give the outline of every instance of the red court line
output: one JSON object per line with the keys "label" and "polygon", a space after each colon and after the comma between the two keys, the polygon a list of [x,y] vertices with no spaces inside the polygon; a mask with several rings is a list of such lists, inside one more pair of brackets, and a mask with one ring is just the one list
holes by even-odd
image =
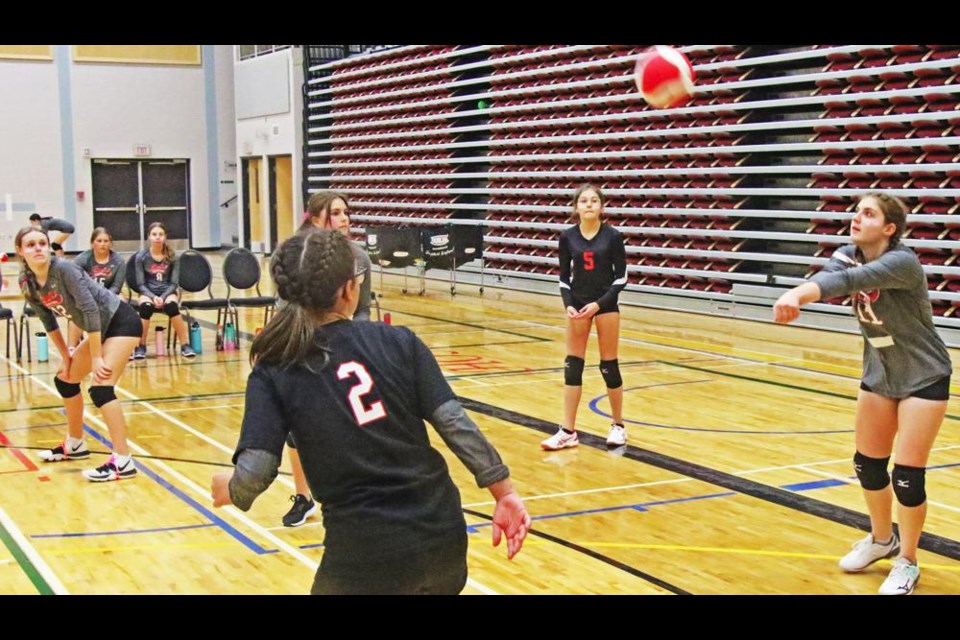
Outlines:
{"label": "red court line", "polygon": [[[39,469],[23,452],[16,448],[9,448],[8,450],[17,458],[18,458],[28,471],[39,471]],[[8,438],[0,430],[0,443],[9,447],[13,447]]]}

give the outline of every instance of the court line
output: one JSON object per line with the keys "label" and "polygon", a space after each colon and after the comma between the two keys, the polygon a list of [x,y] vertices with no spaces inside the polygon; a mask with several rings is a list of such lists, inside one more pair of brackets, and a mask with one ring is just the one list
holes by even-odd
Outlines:
{"label": "court line", "polygon": [[[864,514],[836,505],[760,483],[681,459],[630,445],[625,445],[623,456],[630,459],[740,493],[748,496],[864,531],[869,531],[869,518]],[[464,408],[551,435],[556,429],[556,424],[460,396],[460,401]],[[931,533],[926,540],[921,539],[920,548],[954,559],[960,559],[960,542]],[[588,433],[580,433],[580,443],[602,451],[607,450],[604,438]]]}
{"label": "court line", "polygon": [[68,591],[53,571],[27,539],[6,512],[0,506],[0,539],[8,549],[21,568],[40,593],[44,595],[69,595]]}
{"label": "court line", "polygon": [[[571,549],[619,569],[677,595],[690,595],[691,593],[679,587],[611,557],[570,541],[532,528],[528,533],[528,537],[532,536],[544,539],[554,543]],[[492,520],[491,516],[471,510],[464,509],[464,513],[486,520]]]}
{"label": "court line", "polygon": [[34,539],[51,538],[68,538],[91,537],[107,535],[120,535],[150,533],[184,530],[202,528],[207,528],[216,526],[210,523],[199,524],[156,528],[132,530],[103,531],[99,532],[84,532],[53,534],[34,534],[29,537]]}

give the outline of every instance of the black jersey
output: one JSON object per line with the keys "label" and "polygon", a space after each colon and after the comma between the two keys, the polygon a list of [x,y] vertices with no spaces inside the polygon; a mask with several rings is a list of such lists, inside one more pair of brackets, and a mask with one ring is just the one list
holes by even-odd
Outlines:
{"label": "black jersey", "polygon": [[615,304],[620,291],[626,286],[626,258],[622,234],[614,228],[603,223],[594,237],[588,240],[582,235],[578,224],[561,232],[559,243],[560,275],[560,289],[565,307],[574,306],[574,298],[585,303],[596,302],[602,306]]}
{"label": "black jersey", "polygon": [[280,457],[288,431],[294,435],[310,490],[322,506],[327,553],[335,553],[339,559],[388,557],[406,549],[418,548],[465,527],[458,491],[442,455],[431,447],[424,421],[442,404],[456,398],[426,345],[410,329],[377,323],[341,321],[323,327],[332,350],[323,369],[319,353],[315,373],[302,366],[256,365],[248,378],[243,426],[234,460],[246,449],[261,449]]}
{"label": "black jersey", "polygon": [[104,287],[119,295],[124,282],[125,262],[116,252],[111,250],[107,263],[102,264],[97,262],[94,256],[93,250],[89,249],[81,253],[74,261],[96,281]]}

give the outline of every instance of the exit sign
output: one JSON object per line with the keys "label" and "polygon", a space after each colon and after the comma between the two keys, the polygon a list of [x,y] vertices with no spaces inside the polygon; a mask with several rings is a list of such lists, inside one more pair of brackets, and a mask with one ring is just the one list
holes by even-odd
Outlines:
{"label": "exit sign", "polygon": [[140,157],[149,156],[151,155],[151,150],[150,145],[144,144],[137,144],[133,146],[134,152],[134,156]]}

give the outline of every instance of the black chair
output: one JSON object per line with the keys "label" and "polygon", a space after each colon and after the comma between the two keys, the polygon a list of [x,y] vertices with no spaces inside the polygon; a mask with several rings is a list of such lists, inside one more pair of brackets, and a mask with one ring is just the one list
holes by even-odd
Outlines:
{"label": "black chair", "polygon": [[6,356],[9,361],[10,357],[10,342],[11,332],[13,332],[16,352],[17,360],[19,362],[21,357],[20,340],[16,323],[14,319],[14,314],[11,309],[7,309],[0,305],[0,321],[5,321],[6,325]]}
{"label": "black chair", "polygon": [[18,361],[20,360],[22,346],[26,345],[27,361],[32,362],[31,343],[30,337],[31,333],[30,319],[37,317],[36,311],[27,303],[24,304],[20,318],[17,334],[18,352]]}
{"label": "black chair", "polygon": [[[263,324],[267,323],[275,310],[277,298],[273,296],[265,296],[260,292],[259,285],[261,274],[260,263],[253,253],[242,247],[238,247],[229,251],[224,259],[223,268],[223,275],[227,285],[227,299],[228,306],[226,311],[228,320],[232,317],[235,330],[235,344],[239,349],[239,338],[240,332],[238,308],[264,308],[264,315]],[[233,297],[234,289],[241,291],[246,291],[254,287],[256,296],[240,297]]]}
{"label": "black chair", "polygon": [[[212,293],[212,267],[207,257],[193,249],[188,249],[177,256],[180,262],[179,281],[181,296],[183,292],[196,293],[206,290],[207,298],[181,300],[179,308],[184,309],[188,328],[191,321],[190,310],[217,310],[217,325],[220,325],[229,305],[227,298],[215,298]],[[173,346],[176,347],[177,338],[173,335]]]}

